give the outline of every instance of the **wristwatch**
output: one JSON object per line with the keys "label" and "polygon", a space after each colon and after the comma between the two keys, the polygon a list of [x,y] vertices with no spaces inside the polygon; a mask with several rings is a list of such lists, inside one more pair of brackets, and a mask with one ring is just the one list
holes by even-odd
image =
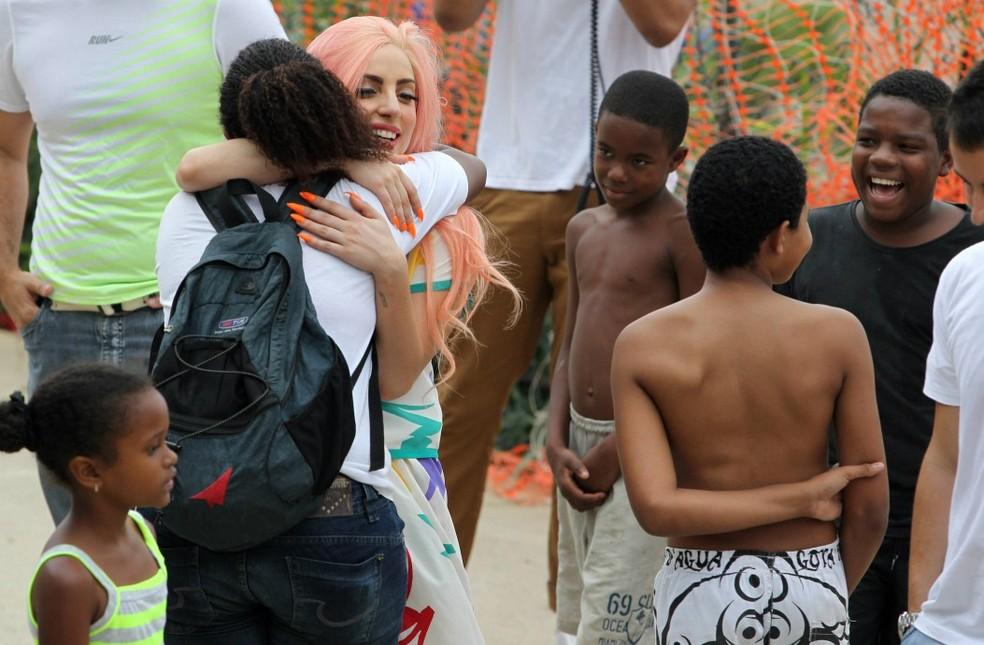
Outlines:
{"label": "wristwatch", "polygon": [[915,621],[919,615],[919,612],[914,612],[904,611],[898,618],[897,626],[899,638],[903,639],[908,632],[913,628]]}

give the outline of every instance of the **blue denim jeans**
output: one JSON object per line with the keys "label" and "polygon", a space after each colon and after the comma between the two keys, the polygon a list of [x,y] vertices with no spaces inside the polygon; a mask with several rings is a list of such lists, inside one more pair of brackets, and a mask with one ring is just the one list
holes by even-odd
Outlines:
{"label": "blue denim jeans", "polygon": [[[163,319],[161,310],[146,308],[132,312],[108,316],[95,312],[58,312],[51,310],[51,301],[43,300],[37,317],[20,330],[29,359],[28,392],[32,393],[40,383],[56,371],[73,363],[86,362],[104,362],[146,373],[152,340]],[[67,515],[71,505],[71,496],[66,486],[49,469],[38,463],[39,473],[43,493],[53,519],[56,525]]]}
{"label": "blue denim jeans", "polygon": [[392,502],[370,487],[353,481],[351,514],[308,518],[276,538],[258,546],[239,552],[213,552],[184,540],[167,530],[157,518],[158,541],[168,566],[168,602],[165,641],[169,645],[293,645],[297,644],[396,645],[399,636],[407,590],[407,572],[402,523]]}
{"label": "blue denim jeans", "polygon": [[914,628],[913,627],[906,635],[902,641],[902,645],[943,645],[941,642],[931,638]]}

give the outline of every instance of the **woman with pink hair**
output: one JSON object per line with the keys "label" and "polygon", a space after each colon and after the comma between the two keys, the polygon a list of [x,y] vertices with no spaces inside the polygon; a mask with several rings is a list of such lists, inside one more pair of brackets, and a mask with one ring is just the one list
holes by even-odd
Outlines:
{"label": "woman with pink hair", "polygon": [[[386,442],[392,460],[390,493],[405,524],[409,585],[400,642],[465,645],[484,642],[471,605],[468,581],[447,505],[443,473],[438,457],[442,418],[431,359],[437,353],[445,380],[456,367],[448,344],[454,336],[471,337],[467,321],[491,285],[505,289],[519,306],[519,294],[487,256],[482,219],[466,206],[436,226],[407,259],[394,244],[390,227],[355,194],[349,197],[358,212],[322,199],[311,200],[312,207],[293,205],[304,242],[373,274],[377,284],[377,337]],[[337,23],[318,36],[307,49],[354,93],[375,134],[395,158],[412,163],[414,153],[440,148],[441,118],[438,53],[429,38],[412,22],[395,23],[379,17],[356,17]],[[234,140],[190,151],[179,168],[179,181],[185,190],[198,190],[217,185],[232,177],[244,176],[263,184],[278,179],[278,170],[247,141]],[[394,281],[402,285],[400,298],[386,298]],[[414,227],[396,220],[396,228]]]}

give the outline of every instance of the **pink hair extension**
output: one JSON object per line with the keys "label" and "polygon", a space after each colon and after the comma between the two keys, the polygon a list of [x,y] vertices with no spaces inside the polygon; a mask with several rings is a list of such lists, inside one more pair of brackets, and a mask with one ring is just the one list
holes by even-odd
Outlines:
{"label": "pink hair extension", "polygon": [[[378,48],[390,43],[398,47],[408,55],[415,77],[417,101],[417,122],[408,144],[407,153],[431,151],[438,142],[441,131],[441,102],[439,92],[439,58],[436,46],[416,24],[406,20],[397,26],[386,18],[363,16],[346,19],[328,28],[310,43],[307,50],[354,93],[360,85],[370,58]],[[482,215],[463,205],[454,216],[441,220],[430,233],[440,233],[448,248],[452,265],[452,286],[437,311],[432,311],[432,253],[431,234],[426,235],[416,249],[425,266],[426,286],[425,296],[429,318],[425,322],[429,337],[437,348],[443,364],[441,382],[445,381],[455,370],[455,360],[448,344],[457,336],[475,340],[467,324],[492,285],[505,290],[514,300],[512,323],[519,316],[522,301],[518,291],[501,272],[502,263],[488,258]]]}
{"label": "pink hair extension", "polygon": [[[436,347],[441,358],[442,369],[439,382],[445,382],[455,372],[455,359],[449,345],[456,339],[476,340],[467,324],[479,305],[483,302],[491,287],[498,287],[513,299],[513,311],[508,324],[513,325],[520,316],[522,300],[519,292],[501,271],[508,264],[488,258],[483,216],[473,209],[463,205],[454,216],[442,219],[418,246],[425,269],[427,324],[428,335]],[[432,234],[439,234],[447,246],[451,260],[452,284],[439,308],[434,312],[431,306],[432,300]]]}

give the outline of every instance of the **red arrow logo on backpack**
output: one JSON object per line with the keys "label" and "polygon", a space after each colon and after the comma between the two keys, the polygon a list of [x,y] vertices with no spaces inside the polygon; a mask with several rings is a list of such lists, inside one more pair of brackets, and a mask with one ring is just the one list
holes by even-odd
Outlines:
{"label": "red arrow logo on backpack", "polygon": [[216,506],[220,506],[224,504],[226,494],[229,482],[233,471],[232,467],[228,467],[216,480],[188,499],[205,501],[209,508]]}

